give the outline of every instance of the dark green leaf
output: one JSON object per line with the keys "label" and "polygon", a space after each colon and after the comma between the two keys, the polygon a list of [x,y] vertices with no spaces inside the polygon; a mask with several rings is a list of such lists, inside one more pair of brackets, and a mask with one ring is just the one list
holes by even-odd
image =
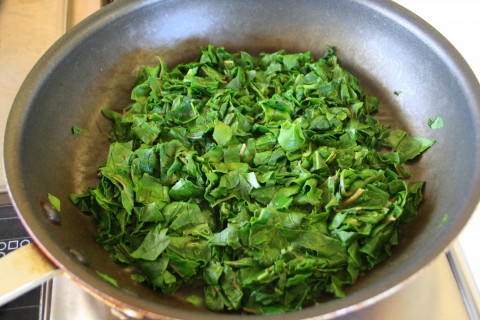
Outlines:
{"label": "dark green leaf", "polygon": [[282,123],[278,138],[278,142],[281,147],[287,152],[294,152],[301,148],[304,144],[306,140],[305,135],[304,137],[303,131],[299,123],[295,122],[286,121]]}
{"label": "dark green leaf", "polygon": [[166,235],[169,229],[162,229],[160,225],[148,233],[140,246],[134,251],[129,255],[133,258],[153,261],[166,249],[170,242],[170,237]]}

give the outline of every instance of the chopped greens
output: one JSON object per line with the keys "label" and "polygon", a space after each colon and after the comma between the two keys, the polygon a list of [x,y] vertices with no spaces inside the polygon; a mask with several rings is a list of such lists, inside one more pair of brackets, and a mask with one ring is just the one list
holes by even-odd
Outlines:
{"label": "chopped greens", "polygon": [[103,114],[112,121],[111,144],[106,162],[99,170],[100,183],[83,194],[71,195],[71,199],[81,210],[92,214],[98,224],[98,242],[119,262],[135,266],[134,280],[145,282],[166,294],[173,294],[180,286],[203,287],[204,298],[192,296],[186,300],[196,305],[202,303],[211,310],[223,311],[234,310],[250,313],[276,313],[300,309],[324,296],[344,297],[344,288],[392,254],[392,247],[398,243],[399,228],[414,218],[421,201],[424,182],[407,182],[408,173],[403,165],[429,148],[436,141],[411,136],[402,130],[390,130],[371,116],[379,108],[379,99],[366,94],[355,77],[340,66],[332,47],[317,61],[309,52],[294,54],[281,51],[253,56],[245,52],[233,54],[220,47],[210,45],[201,50],[198,61],[178,65],[170,70],[162,59],[157,66],[142,67],[131,94],[132,101],[121,113],[103,109]]}

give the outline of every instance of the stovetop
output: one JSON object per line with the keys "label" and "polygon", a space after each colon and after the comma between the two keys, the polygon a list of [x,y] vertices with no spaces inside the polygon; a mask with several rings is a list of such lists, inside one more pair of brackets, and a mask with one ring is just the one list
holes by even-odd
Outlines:
{"label": "stovetop", "polygon": [[[478,232],[473,231],[480,226],[480,210],[478,209],[467,229],[445,254],[441,255],[427,267],[383,300],[352,314],[341,317],[342,320],[361,319],[480,319],[478,300],[476,300],[475,277],[470,274],[469,269],[480,272],[478,248],[475,255],[467,245],[478,243]],[[34,1],[0,0],[0,131],[3,132],[7,116],[14,97],[22,81],[30,69],[47,48],[69,28],[91,12],[96,10],[109,1],[93,0],[38,0]],[[63,277],[55,278],[14,301],[0,308],[0,319],[39,319],[43,320],[64,319],[117,319],[119,314],[112,313],[109,308],[85,292],[73,282]],[[450,9],[447,4],[434,1],[395,0],[400,4],[418,13],[437,28],[445,21],[461,29],[463,38],[452,44],[469,53],[465,57],[480,78],[480,44],[472,41],[480,28],[478,20],[475,16],[480,10],[473,10],[473,0],[457,0]],[[6,194],[6,184],[4,174],[0,169],[0,257],[15,249],[32,241],[22,226]],[[438,29],[449,39],[461,31],[449,29]],[[461,18],[453,14],[453,9],[463,7],[465,15]],[[466,251],[468,259],[464,260],[462,250]],[[0,153],[0,161],[3,162],[3,154]],[[3,146],[3,133],[0,142]],[[477,20],[472,22],[467,17]],[[472,50],[471,46],[479,46]]]}
{"label": "stovetop", "polygon": [[[33,241],[26,232],[12,207],[8,202],[5,194],[3,197],[3,204],[0,200],[0,258],[12,251]],[[23,296],[5,305],[0,308],[0,319],[41,319],[41,316],[44,312],[43,307],[47,289],[47,284],[32,290]]]}

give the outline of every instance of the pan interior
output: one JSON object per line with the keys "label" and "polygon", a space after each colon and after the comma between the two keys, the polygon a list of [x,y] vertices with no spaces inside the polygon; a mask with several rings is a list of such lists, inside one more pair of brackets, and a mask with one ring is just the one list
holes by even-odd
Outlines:
{"label": "pan interior", "polygon": [[[112,301],[125,303],[153,315],[158,314],[178,318],[200,318],[179,296],[167,298],[130,280],[129,269],[114,263],[95,241],[95,227],[91,218],[83,214],[69,202],[69,194],[80,193],[98,182],[97,169],[106,159],[110,122],[102,116],[100,110],[104,108],[121,109],[128,104],[130,92],[140,66],[156,64],[156,56],[161,56],[171,66],[196,59],[200,47],[212,43],[233,52],[241,50],[254,54],[284,49],[291,53],[311,51],[313,56],[320,57],[329,45],[334,45],[341,64],[358,78],[368,94],[380,97],[381,109],[377,117],[382,122],[408,131],[413,135],[436,139],[436,145],[408,168],[415,180],[427,180],[425,199],[417,219],[404,230],[393,256],[349,289],[346,298],[306,309],[295,315],[283,315],[275,318],[309,317],[349,307],[375,296],[405,280],[442,252],[465,224],[478,198],[479,173],[477,168],[479,143],[478,83],[471,84],[473,77],[461,58],[436,32],[410,14],[388,2],[368,1],[323,1],[244,1],[240,2],[218,1],[177,1],[114,2],[76,27],[52,47],[31,72],[18,94],[8,123],[5,146],[7,179],[13,200],[33,236],[49,256],[72,273],[78,280]],[[43,205],[47,200],[47,192],[58,196],[62,201],[61,225],[51,224],[45,216]],[[97,278],[97,270],[118,280],[121,289],[117,289]],[[445,126],[440,130],[431,130],[426,121],[442,116]],[[75,136],[70,132],[73,125],[86,130],[87,135]],[[450,216],[446,224],[440,224],[445,215]],[[222,318],[226,315],[211,314],[209,316]]]}

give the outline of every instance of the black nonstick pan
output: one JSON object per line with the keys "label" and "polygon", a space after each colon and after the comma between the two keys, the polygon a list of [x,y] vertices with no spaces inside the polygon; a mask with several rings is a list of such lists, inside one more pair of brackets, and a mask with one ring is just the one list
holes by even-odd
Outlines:
{"label": "black nonstick pan", "polygon": [[[181,293],[170,298],[131,280],[124,267],[114,262],[95,240],[96,229],[91,217],[84,215],[69,200],[69,194],[82,192],[97,183],[97,169],[106,159],[110,123],[99,111],[104,108],[121,109],[129,102],[129,94],[139,67],[156,64],[159,55],[170,65],[195,60],[200,47],[212,44],[224,47],[232,52],[243,50],[255,54],[283,49],[289,52],[311,51],[313,56],[320,57],[329,45],[335,46],[341,64],[358,78],[369,94],[379,97],[381,104],[378,118],[396,128],[407,130],[413,135],[433,138],[438,142],[408,169],[417,180],[427,180],[424,200],[417,218],[402,231],[399,244],[391,257],[349,288],[345,298],[328,300],[300,311],[277,315],[248,317],[267,319],[304,319],[314,317],[330,318],[374,303],[400,286],[442,253],[461,231],[474,210],[480,197],[480,85],[460,54],[435,30],[421,19],[390,1],[370,0],[262,1],[118,0],[91,16],[71,30],[50,48],[29,74],[17,95],[8,120],[4,147],[5,168],[10,196],[23,222],[42,253],[55,265],[91,293],[130,316],[166,319],[240,319],[246,316],[200,311],[182,300]],[[62,204],[60,223],[46,211],[48,193],[58,196]],[[428,127],[427,121],[442,116],[444,127],[436,131]],[[118,279],[119,289],[98,277],[97,271]],[[84,128],[89,134],[79,137],[71,134],[72,125]]]}

